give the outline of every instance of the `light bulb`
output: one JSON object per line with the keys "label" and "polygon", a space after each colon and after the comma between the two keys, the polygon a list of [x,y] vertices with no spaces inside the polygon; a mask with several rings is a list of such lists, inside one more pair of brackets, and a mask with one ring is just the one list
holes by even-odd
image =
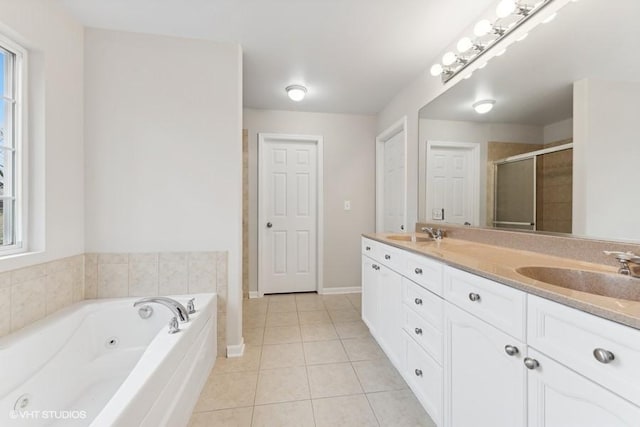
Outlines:
{"label": "light bulb", "polygon": [[466,52],[472,48],[473,47],[473,43],[469,37],[464,37],[457,43],[457,47],[458,51],[462,53]]}
{"label": "light bulb", "polygon": [[492,29],[492,25],[489,20],[480,20],[475,26],[474,29],[474,34],[478,37],[482,37],[490,33]]}
{"label": "light bulb", "polygon": [[286,92],[290,99],[296,102],[299,102],[303,100],[306,95],[307,91],[307,90],[304,86],[298,85],[292,85],[285,88]]}
{"label": "light bulb", "polygon": [[445,53],[442,59],[442,61],[445,66],[449,66],[455,63],[457,59],[457,56],[452,52],[449,52]]}
{"label": "light bulb", "polygon": [[496,102],[495,100],[482,100],[473,104],[472,106],[476,112],[476,113],[481,114],[485,114],[491,111],[493,108]]}
{"label": "light bulb", "polygon": [[516,8],[516,4],[515,0],[502,0],[498,5],[496,9],[496,13],[499,18],[504,18],[510,15],[514,12]]}
{"label": "light bulb", "polygon": [[430,70],[431,75],[435,77],[441,75],[443,71],[443,69],[442,65],[438,63],[433,65]]}

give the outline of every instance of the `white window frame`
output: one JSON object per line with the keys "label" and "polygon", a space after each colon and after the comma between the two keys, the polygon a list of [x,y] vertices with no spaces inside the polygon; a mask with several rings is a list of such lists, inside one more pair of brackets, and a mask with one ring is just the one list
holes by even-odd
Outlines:
{"label": "white window frame", "polygon": [[14,88],[13,98],[2,101],[14,103],[13,127],[12,132],[8,132],[13,139],[13,148],[0,148],[14,153],[14,168],[13,173],[14,181],[13,185],[14,193],[10,196],[0,196],[0,199],[15,201],[12,223],[4,223],[3,235],[6,235],[7,230],[13,229],[14,241],[12,245],[0,245],[0,258],[28,251],[27,240],[27,207],[28,202],[27,189],[28,166],[27,145],[27,90],[28,74],[27,70],[28,62],[27,50],[17,43],[0,33],[0,47],[14,56],[14,60],[12,77]]}

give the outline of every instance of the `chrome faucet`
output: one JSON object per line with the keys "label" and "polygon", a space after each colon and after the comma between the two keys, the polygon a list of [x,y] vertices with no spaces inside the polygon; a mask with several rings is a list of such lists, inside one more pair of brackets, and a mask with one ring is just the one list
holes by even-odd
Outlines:
{"label": "chrome faucet", "polygon": [[444,236],[445,232],[445,230],[439,229],[435,229],[431,227],[422,227],[420,231],[428,233],[433,239],[438,240],[442,240]]}
{"label": "chrome faucet", "polygon": [[179,331],[179,325],[178,320],[181,322],[189,322],[189,312],[181,303],[173,299],[166,297],[147,297],[137,301],[133,304],[133,308],[142,305],[141,310],[143,310],[145,314],[140,313],[143,318],[147,318],[151,315],[152,311],[148,304],[153,303],[162,305],[168,308],[174,315],[169,324],[169,333],[172,334]]}
{"label": "chrome faucet", "polygon": [[640,278],[640,257],[632,252],[603,251],[605,254],[614,256],[620,264],[620,269],[619,267],[618,273],[636,278]]}

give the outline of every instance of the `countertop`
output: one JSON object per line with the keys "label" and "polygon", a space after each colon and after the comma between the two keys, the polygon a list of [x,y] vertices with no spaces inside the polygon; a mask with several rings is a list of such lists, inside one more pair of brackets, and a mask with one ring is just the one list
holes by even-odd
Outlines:
{"label": "countertop", "polygon": [[[400,241],[389,239],[393,234],[378,233],[374,234],[363,234],[363,237],[434,259],[456,268],[490,279],[503,284],[595,315],[640,330],[640,302],[613,298],[565,288],[538,281],[516,273],[517,268],[529,266],[540,266],[618,274],[615,267],[585,262],[521,250],[507,248],[446,237],[439,241],[417,242]],[[426,234],[417,233],[407,234],[428,237]]]}

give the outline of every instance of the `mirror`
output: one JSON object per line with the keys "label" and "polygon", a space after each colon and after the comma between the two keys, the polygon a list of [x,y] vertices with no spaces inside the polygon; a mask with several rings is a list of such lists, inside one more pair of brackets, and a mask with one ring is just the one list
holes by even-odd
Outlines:
{"label": "mirror", "polygon": [[[640,59],[636,52],[640,33],[640,3],[636,0],[618,0],[610,1],[584,0],[568,3],[550,23],[537,25],[525,39],[511,45],[504,55],[491,59],[484,69],[477,69],[469,79],[462,80],[420,110],[419,147],[419,221],[565,233],[609,240],[640,241],[640,137],[636,129],[640,116]],[[482,100],[496,101],[491,112],[479,115],[471,105]]]}

